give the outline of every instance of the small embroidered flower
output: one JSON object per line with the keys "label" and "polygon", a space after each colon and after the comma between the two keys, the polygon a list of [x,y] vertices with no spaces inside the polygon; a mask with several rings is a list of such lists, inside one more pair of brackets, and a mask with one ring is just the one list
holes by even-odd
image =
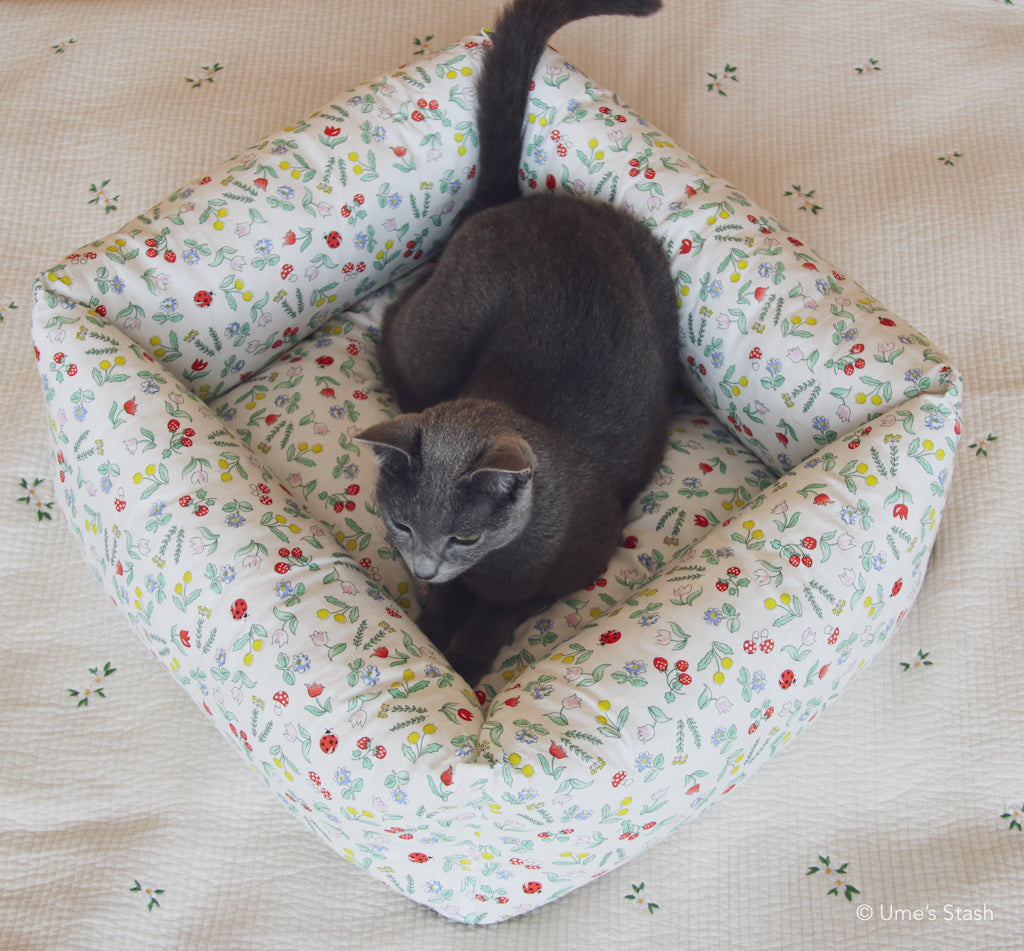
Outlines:
{"label": "small embroidered flower", "polygon": [[645,883],[632,884],[632,894],[628,894],[622,897],[633,902],[639,907],[646,907],[650,914],[654,914],[656,910],[660,907],[658,904],[648,901],[644,896]]}
{"label": "small embroidered flower", "polygon": [[76,706],[80,708],[88,706],[90,699],[96,697],[105,698],[104,687],[100,686],[106,678],[113,674],[116,670],[108,661],[101,671],[99,667],[89,669],[89,673],[93,675],[92,686],[86,687],[80,690],[68,688],[69,697],[77,700]]}
{"label": "small embroidered flower", "polygon": [[201,66],[202,71],[197,78],[186,77],[185,80],[193,88],[198,88],[206,83],[213,83],[215,73],[221,71],[223,68],[218,61],[212,66]]}
{"label": "small embroidered flower", "polygon": [[807,876],[821,873],[832,885],[825,894],[838,896],[841,894],[848,901],[852,901],[853,895],[861,893],[857,888],[845,881],[848,866],[845,862],[837,867],[833,867],[829,857],[819,856],[820,866],[808,867]]}
{"label": "small embroidered flower", "polygon": [[147,907],[147,910],[151,911],[160,906],[157,896],[164,894],[164,889],[156,889],[142,886],[138,880],[135,880],[133,887],[128,890],[131,892],[138,892],[149,899]]}
{"label": "small embroidered flower", "polygon": [[42,501],[37,491],[39,486],[43,485],[44,479],[34,478],[31,485],[26,478],[19,479],[19,485],[26,494],[16,499],[36,509],[37,521],[52,520],[51,508],[55,505],[55,501]]}
{"label": "small embroidered flower", "polygon": [[988,445],[996,441],[998,437],[990,433],[984,439],[970,444],[969,448],[975,450],[976,456],[982,456],[987,457],[988,453]]}
{"label": "small embroidered flower", "polygon": [[706,86],[707,91],[717,92],[720,96],[728,96],[724,85],[729,81],[738,82],[737,72],[738,68],[727,63],[721,73],[722,74],[709,72],[705,74],[712,80]]}
{"label": "small embroidered flower", "polygon": [[96,204],[103,208],[105,213],[113,212],[117,210],[117,202],[121,196],[117,195],[109,195],[105,190],[111,179],[105,179],[98,187],[95,183],[91,184],[89,190],[95,196],[88,201],[89,204]]}

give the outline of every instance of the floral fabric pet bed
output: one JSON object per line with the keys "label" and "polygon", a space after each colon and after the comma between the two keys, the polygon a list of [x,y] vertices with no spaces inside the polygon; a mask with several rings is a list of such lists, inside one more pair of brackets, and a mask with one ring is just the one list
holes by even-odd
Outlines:
{"label": "floral fabric pet bed", "polygon": [[352,436],[397,410],[374,360],[380,317],[408,274],[439,250],[472,190],[475,168],[474,88],[484,37],[475,37],[353,91],[182,188],[117,232],[71,254],[38,280],[34,334],[66,515],[100,581],[150,649],[284,805],[351,863],[449,918],[484,924],[532,910],[617,866],[701,813],[781,749],[830,702],[889,639],[920,588],[946,497],[960,431],[959,374],[931,344],[761,209],[550,50],[541,62],[530,103],[522,175],[524,189],[587,194],[623,205],[648,223],[672,257],[680,309],[680,360],[697,399],[680,406],[662,466],[636,505],[621,548],[603,576],[525,624],[474,693],[416,628],[417,590],[374,515],[372,454]]}

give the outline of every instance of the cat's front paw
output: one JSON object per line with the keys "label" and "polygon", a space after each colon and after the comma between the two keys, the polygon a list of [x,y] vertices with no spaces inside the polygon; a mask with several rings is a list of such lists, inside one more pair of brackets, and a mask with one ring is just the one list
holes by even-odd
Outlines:
{"label": "cat's front paw", "polygon": [[483,657],[479,654],[467,655],[456,650],[446,654],[449,664],[465,681],[472,688],[490,671],[493,658]]}
{"label": "cat's front paw", "polygon": [[419,619],[417,623],[420,629],[430,640],[436,649],[445,654],[457,629],[443,617],[424,612]]}

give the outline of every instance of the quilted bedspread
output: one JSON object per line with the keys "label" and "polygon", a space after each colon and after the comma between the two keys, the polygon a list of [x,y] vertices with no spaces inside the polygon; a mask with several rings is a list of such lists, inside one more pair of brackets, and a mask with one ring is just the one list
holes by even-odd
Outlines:
{"label": "quilted bedspread", "polygon": [[[928,571],[913,608],[876,660],[779,756],[701,816],[626,864],[550,904],[501,924],[476,929],[448,921],[361,873],[293,818],[189,702],[110,602],[64,521],[30,334],[34,279],[73,250],[115,229],[180,186],[361,82],[412,63],[493,23],[500,3],[480,0],[281,3],[68,0],[4,4],[0,91],[8,148],[0,202],[0,504],[4,530],[0,564],[0,950],[89,948],[541,948],[1024,948],[1024,559],[1015,480],[1024,469],[1020,421],[1024,392],[1015,354],[1024,336],[1019,277],[1024,241],[1024,11],[1019,0],[855,0],[837,7],[804,0],[672,0],[649,21],[596,20],[570,25],[553,40],[562,54],[782,221],[940,347],[964,374],[964,420],[956,472]],[[73,447],[79,458],[106,452],[100,443]]]}

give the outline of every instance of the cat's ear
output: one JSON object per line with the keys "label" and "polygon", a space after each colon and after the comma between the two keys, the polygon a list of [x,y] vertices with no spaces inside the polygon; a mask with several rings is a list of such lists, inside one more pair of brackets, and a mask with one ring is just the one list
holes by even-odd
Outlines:
{"label": "cat's ear", "polygon": [[395,471],[407,468],[419,453],[421,437],[420,418],[418,414],[402,414],[392,419],[373,425],[355,437],[356,441],[370,444],[381,467]]}
{"label": "cat's ear", "polygon": [[472,484],[481,490],[493,495],[512,498],[532,480],[537,458],[528,443],[518,436],[503,436],[492,441],[470,477]]}

